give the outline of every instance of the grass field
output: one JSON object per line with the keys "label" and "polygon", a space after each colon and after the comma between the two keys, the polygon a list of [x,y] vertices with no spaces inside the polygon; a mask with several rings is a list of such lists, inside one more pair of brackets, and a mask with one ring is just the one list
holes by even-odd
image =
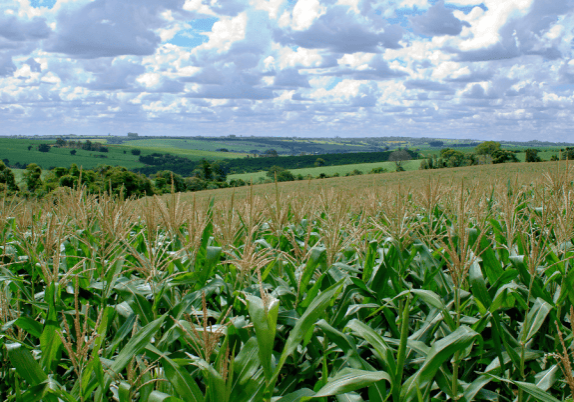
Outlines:
{"label": "grass field", "polygon": [[[0,160],[7,159],[12,166],[17,162],[23,164],[36,163],[44,169],[52,167],[68,167],[74,163],[85,168],[93,168],[100,164],[105,164],[113,166],[123,166],[129,169],[145,166],[138,161],[138,157],[131,154],[131,149],[139,149],[142,155],[148,155],[154,153],[167,153],[179,155],[194,161],[203,159],[216,160],[244,157],[243,154],[220,152],[214,152],[169,146],[141,146],[137,146],[130,141],[125,145],[108,145],[109,152],[106,153],[76,149],[76,155],[72,156],[69,148],[60,148],[52,147],[50,151],[46,153],[40,152],[36,149],[39,144],[44,143],[54,144],[55,141],[0,138]],[[32,146],[32,150],[27,150],[28,146]],[[101,138],[99,142],[105,142]]]}
{"label": "grass field", "polygon": [[247,156],[243,153],[223,152],[217,152],[209,150],[205,150],[194,148],[196,144],[187,142],[189,140],[180,140],[175,139],[171,140],[134,140],[118,147],[122,149],[128,149],[137,148],[148,153],[166,153],[173,154],[185,157],[191,160],[196,161],[203,159],[214,160],[220,160],[230,158],[239,158]]}
{"label": "grass field", "polygon": [[[109,152],[106,153],[76,149],[76,155],[70,155],[71,148],[60,148],[52,147],[50,151],[46,153],[37,151],[36,147],[42,143],[56,143],[47,141],[37,140],[9,139],[0,139],[0,159],[8,159],[11,165],[18,163],[23,164],[36,163],[44,169],[52,167],[68,167],[74,163],[85,168],[91,168],[95,167],[99,164],[105,164],[113,166],[122,166],[129,168],[142,167],[144,165],[138,161],[138,156],[135,156],[130,153],[131,148],[118,146],[109,146]],[[142,149],[142,155],[153,153],[152,151],[146,151]],[[28,146],[32,146],[32,150],[27,150]],[[106,158],[99,157],[104,155]]]}
{"label": "grass field", "polygon": [[[242,156],[248,155],[250,150],[257,149],[262,152],[273,147],[253,141],[245,140],[240,141],[224,140],[210,141],[206,140],[190,139],[143,139],[126,142],[126,145],[132,145],[136,147],[141,147],[162,149],[166,148],[182,150],[194,150],[214,152],[218,149],[225,148],[233,152],[228,153],[228,158],[233,158],[238,153]],[[278,147],[277,152],[288,152],[289,148],[282,148]]]}
{"label": "grass field", "polygon": [[356,152],[373,150],[372,146],[366,143],[348,144],[343,141],[328,140],[328,141],[308,139],[274,138],[233,138],[221,137],[207,138],[201,139],[194,138],[184,139],[173,139],[169,138],[161,139],[156,138],[150,139],[140,139],[126,142],[126,146],[133,145],[133,146],[160,149],[198,150],[202,151],[213,152],[219,149],[224,148],[229,150],[229,157],[233,157],[238,154],[242,155],[253,153],[263,153],[267,150],[272,149],[276,150],[280,154],[296,154],[303,151],[324,153],[333,152],[346,152],[351,151]]}
{"label": "grass field", "polygon": [[[396,170],[396,166],[394,162],[380,162],[376,163],[354,164],[347,165],[318,167],[314,168],[293,169],[289,170],[296,176],[300,174],[305,177],[309,175],[316,177],[323,173],[324,173],[330,176],[337,173],[342,176],[355,170],[359,170],[366,174],[375,168],[381,167],[391,172]],[[257,172],[253,173],[228,175],[228,180],[237,179],[241,179],[247,182],[257,182],[262,177],[267,180],[266,172]],[[403,168],[408,171],[418,169],[420,165],[420,160],[410,160],[412,161],[407,161],[402,164]]]}
{"label": "grass field", "polygon": [[574,166],[565,161],[530,164],[521,163],[371,175],[283,183],[123,201],[67,189],[42,200],[0,199],[0,239],[2,263],[0,270],[0,398],[7,401],[234,402],[322,402],[551,401],[571,401],[574,394],[572,363],[574,340]]}

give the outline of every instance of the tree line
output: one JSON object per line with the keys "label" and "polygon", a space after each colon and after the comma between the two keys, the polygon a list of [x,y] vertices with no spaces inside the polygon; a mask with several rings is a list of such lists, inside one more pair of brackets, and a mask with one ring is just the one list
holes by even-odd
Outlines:
{"label": "tree line", "polygon": [[107,193],[111,194],[137,198],[150,195],[174,192],[195,191],[228,187],[227,174],[221,168],[219,164],[203,160],[198,167],[190,177],[185,177],[168,170],[159,171],[149,177],[141,173],[131,171],[124,167],[118,166],[100,165],[93,169],[83,169],[72,163],[71,168],[61,167],[56,167],[43,174],[42,168],[35,163],[27,164],[21,183],[17,183],[14,173],[0,160],[0,190],[6,194],[27,197],[41,197],[51,193],[61,187],[75,188],[83,186],[89,194]]}

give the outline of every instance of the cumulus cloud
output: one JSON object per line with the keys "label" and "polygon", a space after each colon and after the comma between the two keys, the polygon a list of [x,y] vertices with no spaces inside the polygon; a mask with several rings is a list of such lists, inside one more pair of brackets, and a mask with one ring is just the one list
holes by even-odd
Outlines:
{"label": "cumulus cloud", "polygon": [[126,61],[119,61],[114,63],[103,63],[96,65],[91,64],[85,69],[92,72],[95,78],[84,84],[85,87],[92,90],[101,91],[128,90],[137,90],[141,91],[141,89],[136,81],[137,77],[145,72],[145,68],[138,64]]}
{"label": "cumulus cloud", "polygon": [[546,140],[568,136],[574,115],[571,106],[574,101],[574,0],[374,0],[60,0],[52,7],[36,7],[25,1],[0,2],[0,100],[5,134],[36,134],[38,125],[51,128],[45,133],[82,132],[89,134],[137,132],[148,134],[228,134],[249,135],[262,132],[284,135],[412,135],[478,138],[536,138],[544,128]]}
{"label": "cumulus cloud", "polygon": [[411,17],[410,21],[415,32],[423,35],[434,36],[450,35],[452,36],[460,34],[464,26],[471,27],[468,22],[457,19],[453,14],[453,10],[445,7],[444,2],[441,0],[434,5],[423,15]]}
{"label": "cumulus cloud", "polygon": [[37,18],[27,21],[20,20],[13,15],[9,16],[0,16],[0,37],[13,42],[20,42],[24,41],[45,39],[50,35],[51,30],[47,25],[45,20],[41,18]]}
{"label": "cumulus cloud", "polygon": [[63,10],[58,17],[57,30],[53,38],[48,41],[45,49],[50,52],[59,53],[74,57],[89,59],[104,57],[113,57],[123,55],[152,55],[161,41],[160,36],[153,31],[160,28],[167,23],[161,15],[164,11],[183,7],[184,0],[145,0],[141,1],[131,0],[95,0],[78,9],[72,10]]}
{"label": "cumulus cloud", "polygon": [[308,29],[300,31],[290,31],[286,32],[276,31],[276,39],[282,44],[293,44],[310,49],[327,49],[332,52],[339,53],[354,53],[358,52],[379,53],[385,48],[400,48],[399,42],[403,35],[403,30],[400,26],[387,24],[381,31],[375,31],[356,20],[353,15],[348,13],[346,8],[339,6],[335,6],[315,21]]}
{"label": "cumulus cloud", "polygon": [[298,70],[292,68],[288,68],[280,71],[276,76],[274,82],[274,86],[287,87],[301,87],[310,88],[309,82],[306,76],[300,74]]}
{"label": "cumulus cloud", "polygon": [[24,62],[27,64],[32,72],[40,72],[42,71],[41,64],[37,62],[34,58],[30,58]]}

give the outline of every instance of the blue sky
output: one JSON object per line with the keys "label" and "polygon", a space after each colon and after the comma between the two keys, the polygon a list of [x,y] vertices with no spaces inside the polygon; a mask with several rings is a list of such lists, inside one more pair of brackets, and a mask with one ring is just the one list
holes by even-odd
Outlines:
{"label": "blue sky", "polygon": [[112,0],[4,0],[0,4],[0,135],[31,134],[104,134],[179,135],[368,136],[396,136],[523,140],[574,141],[574,62],[573,57],[574,0]]}

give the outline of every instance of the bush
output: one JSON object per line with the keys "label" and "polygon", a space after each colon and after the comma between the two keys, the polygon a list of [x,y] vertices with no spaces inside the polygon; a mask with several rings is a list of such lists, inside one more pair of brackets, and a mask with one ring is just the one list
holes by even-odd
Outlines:
{"label": "bush", "polygon": [[132,155],[139,156],[141,154],[141,150],[137,149],[132,149],[131,151]]}
{"label": "bush", "polygon": [[527,162],[540,162],[541,160],[541,158],[537,155],[538,151],[538,150],[530,148],[531,149],[526,149],[525,152],[526,155],[525,160]]}
{"label": "bush", "polygon": [[0,162],[0,184],[2,184],[2,191],[6,190],[9,193],[17,192],[19,189],[16,183],[14,174],[13,174],[12,170],[7,167],[3,162]]}
{"label": "bush", "polygon": [[49,144],[41,144],[38,146],[38,150],[45,153],[49,152],[51,148]]}

